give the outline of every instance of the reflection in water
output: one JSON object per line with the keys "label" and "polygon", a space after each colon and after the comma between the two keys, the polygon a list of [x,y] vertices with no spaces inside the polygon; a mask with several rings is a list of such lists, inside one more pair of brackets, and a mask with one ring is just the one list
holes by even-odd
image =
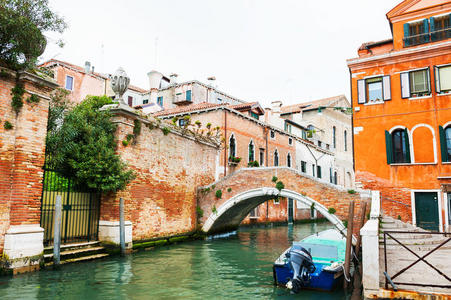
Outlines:
{"label": "reflection in water", "polygon": [[90,262],[63,266],[59,271],[48,270],[19,276],[12,278],[0,277],[0,299],[160,299],[164,298],[203,299],[215,298],[258,299],[286,299],[301,298],[314,299],[345,299],[344,295],[341,291],[333,294],[307,291],[303,291],[301,295],[290,295],[287,290],[273,286],[272,264],[279,254],[290,245],[293,240],[299,240],[308,235],[331,227],[331,224],[306,224],[267,228],[241,228],[237,234],[223,238],[204,241],[196,241],[159,248],[152,251],[136,253],[125,258],[117,257]]}

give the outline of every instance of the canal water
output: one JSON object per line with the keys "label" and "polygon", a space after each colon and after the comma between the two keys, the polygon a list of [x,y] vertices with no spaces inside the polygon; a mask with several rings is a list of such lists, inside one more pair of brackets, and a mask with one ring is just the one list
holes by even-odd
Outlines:
{"label": "canal water", "polygon": [[0,277],[0,300],[12,299],[301,299],[347,299],[343,291],[331,293],[304,291],[297,295],[291,295],[286,289],[273,286],[272,262],[295,240],[299,240],[306,236],[332,227],[331,223],[319,223],[265,228],[240,228],[236,234],[226,237],[201,241],[193,241],[159,248],[154,250],[135,253],[124,258],[114,257],[95,261],[62,266],[58,271],[48,270],[12,277]]}

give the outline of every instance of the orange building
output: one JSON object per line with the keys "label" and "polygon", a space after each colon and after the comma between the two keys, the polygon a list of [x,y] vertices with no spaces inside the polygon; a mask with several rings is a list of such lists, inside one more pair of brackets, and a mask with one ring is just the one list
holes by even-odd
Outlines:
{"label": "orange building", "polygon": [[383,212],[387,215],[407,221],[429,230],[450,230],[451,170],[451,2],[442,0],[407,0],[402,2],[386,14],[392,33],[392,39],[376,42],[365,43],[358,49],[358,57],[347,61],[351,76],[351,88],[353,112],[354,151],[356,182],[367,188],[381,191]]}

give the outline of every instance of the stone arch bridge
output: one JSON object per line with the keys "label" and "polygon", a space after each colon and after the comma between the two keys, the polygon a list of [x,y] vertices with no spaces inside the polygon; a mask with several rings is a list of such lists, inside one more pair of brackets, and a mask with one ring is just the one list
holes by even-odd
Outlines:
{"label": "stone arch bridge", "polygon": [[[204,232],[209,234],[228,231],[236,229],[253,208],[266,201],[273,199],[278,196],[300,201],[310,207],[314,202],[314,208],[332,223],[340,231],[346,229],[341,221],[348,218],[349,203],[352,198],[355,202],[354,228],[357,228],[357,222],[360,218],[360,206],[363,201],[370,202],[370,192],[350,194],[347,189],[331,184],[322,182],[315,178],[287,167],[261,167],[259,168],[243,168],[207,186],[198,188],[197,205],[203,212],[203,216],[198,218],[198,224]],[[280,191],[276,188],[276,184],[273,180],[273,175],[284,184],[284,188]],[[328,212],[329,208],[333,208],[337,211],[333,214]],[[223,193],[220,198],[216,197],[219,190]]]}

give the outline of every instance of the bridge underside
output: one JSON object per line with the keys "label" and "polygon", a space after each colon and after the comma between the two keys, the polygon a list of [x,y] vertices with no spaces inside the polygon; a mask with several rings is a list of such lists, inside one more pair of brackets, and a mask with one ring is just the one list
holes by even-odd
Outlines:
{"label": "bridge underside", "polygon": [[232,231],[237,229],[242,221],[250,212],[253,209],[259,205],[269,200],[274,199],[274,196],[266,196],[261,196],[249,198],[245,200],[238,202],[231,207],[223,213],[218,216],[215,221],[210,228],[208,232],[209,234],[216,233]]}

